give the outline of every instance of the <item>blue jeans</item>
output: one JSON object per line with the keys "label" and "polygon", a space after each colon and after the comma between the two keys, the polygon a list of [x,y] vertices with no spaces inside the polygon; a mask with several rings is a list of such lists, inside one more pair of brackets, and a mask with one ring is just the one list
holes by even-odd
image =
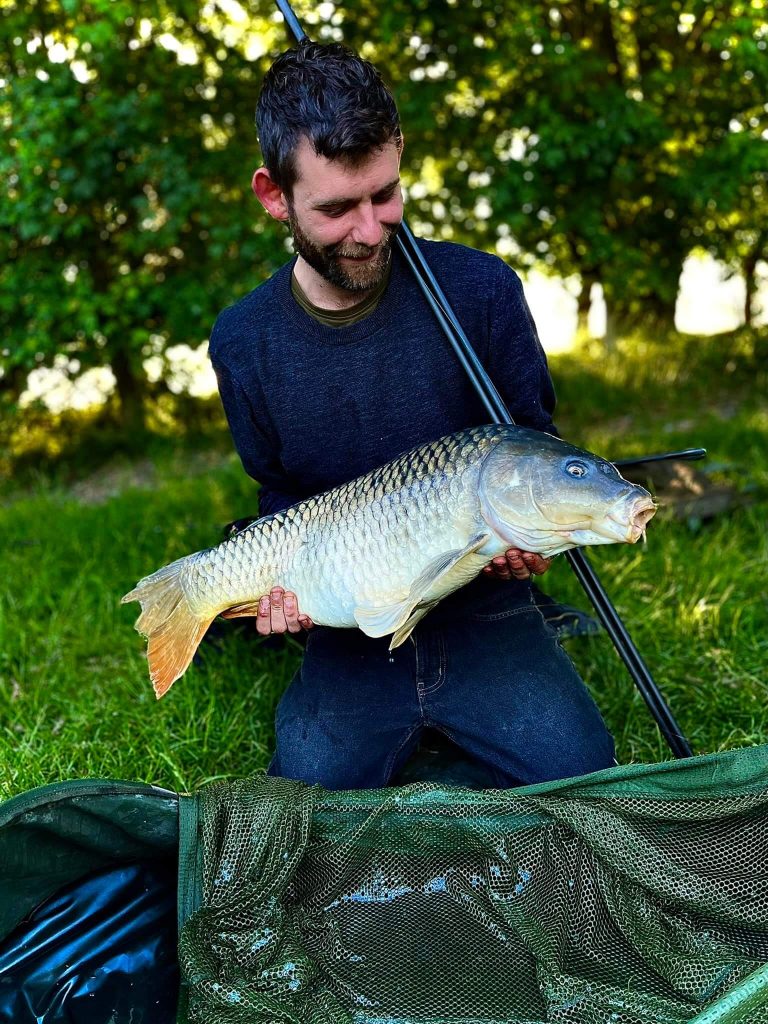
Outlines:
{"label": "blue jeans", "polygon": [[267,773],[321,785],[329,790],[385,787],[408,759],[425,727],[437,729],[486,767],[499,788],[585,774],[615,765],[613,741],[595,704],[571,662],[533,602],[528,583],[494,583],[481,578],[450,597],[428,615],[404,644],[389,653],[390,638],[371,639],[358,630],[316,627],[309,632],[303,662],[278,704],[276,716],[276,752]]}

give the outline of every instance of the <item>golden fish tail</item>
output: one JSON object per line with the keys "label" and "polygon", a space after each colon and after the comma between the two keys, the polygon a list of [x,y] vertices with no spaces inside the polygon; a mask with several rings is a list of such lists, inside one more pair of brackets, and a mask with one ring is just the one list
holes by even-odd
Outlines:
{"label": "golden fish tail", "polygon": [[121,603],[139,600],[142,611],[134,627],[148,638],[147,655],[151,680],[158,699],[164,695],[175,681],[186,671],[216,612],[200,614],[193,611],[182,586],[181,575],[190,560],[200,557],[197,553],[173,562],[140,581],[135,588],[123,597]]}

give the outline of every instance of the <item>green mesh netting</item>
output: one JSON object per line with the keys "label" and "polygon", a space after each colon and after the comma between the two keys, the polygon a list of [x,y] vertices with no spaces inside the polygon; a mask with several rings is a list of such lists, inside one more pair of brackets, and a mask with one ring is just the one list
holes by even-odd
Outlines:
{"label": "green mesh netting", "polygon": [[183,926],[179,947],[189,1020],[199,1024],[284,1024],[540,1024],[662,1024],[768,1021],[768,748],[760,747],[661,765],[618,768],[583,778],[512,790],[475,791],[420,783],[400,788],[336,793],[263,776],[214,784],[198,793],[182,844],[185,861],[200,868],[197,907]]}

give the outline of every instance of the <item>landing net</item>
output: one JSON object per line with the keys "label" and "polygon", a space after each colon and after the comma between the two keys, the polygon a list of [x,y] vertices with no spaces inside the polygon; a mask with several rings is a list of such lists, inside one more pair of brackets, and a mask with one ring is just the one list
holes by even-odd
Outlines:
{"label": "landing net", "polygon": [[424,783],[382,790],[333,792],[263,775],[212,784],[199,792],[182,852],[189,863],[198,862],[196,908],[183,927],[179,946],[189,1020],[197,1024],[535,1024],[668,1024],[768,1020],[768,748],[759,747],[661,765],[618,768],[577,779],[514,790],[474,791]]}

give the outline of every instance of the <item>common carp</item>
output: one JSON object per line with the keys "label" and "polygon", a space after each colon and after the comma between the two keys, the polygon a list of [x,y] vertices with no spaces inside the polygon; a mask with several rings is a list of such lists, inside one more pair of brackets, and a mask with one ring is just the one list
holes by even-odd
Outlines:
{"label": "common carp", "polygon": [[139,600],[142,610],[135,627],[147,637],[150,675],[158,698],[184,673],[211,622],[218,614],[230,618],[257,614],[259,597],[278,585],[297,594],[301,609],[318,625],[357,627],[372,638],[392,634],[390,650],[404,642],[416,625],[440,600],[474,578],[490,560],[512,546],[550,556],[576,546],[638,541],[656,508],[648,490],[624,480],[611,463],[548,434],[515,426],[489,425],[461,431],[415,449],[357,479],[258,520],[219,545],[179,559],[141,580],[121,601]]}

